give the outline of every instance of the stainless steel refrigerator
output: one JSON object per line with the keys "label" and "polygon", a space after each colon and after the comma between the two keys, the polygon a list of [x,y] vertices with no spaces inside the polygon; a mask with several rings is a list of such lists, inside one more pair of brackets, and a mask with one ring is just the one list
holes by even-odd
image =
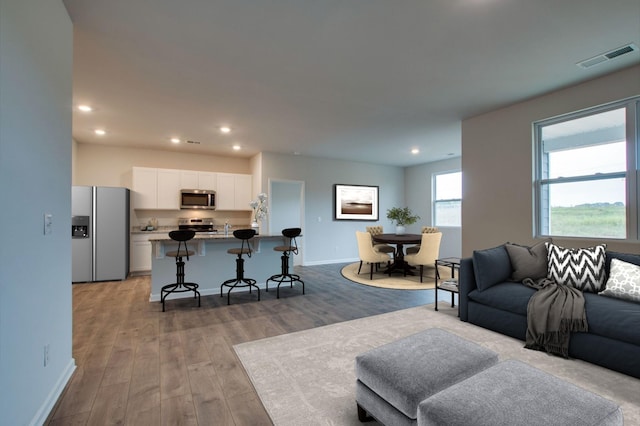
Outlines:
{"label": "stainless steel refrigerator", "polygon": [[130,194],[128,188],[84,186],[72,186],[72,282],[86,282],[120,280],[126,279],[129,271],[129,206]]}

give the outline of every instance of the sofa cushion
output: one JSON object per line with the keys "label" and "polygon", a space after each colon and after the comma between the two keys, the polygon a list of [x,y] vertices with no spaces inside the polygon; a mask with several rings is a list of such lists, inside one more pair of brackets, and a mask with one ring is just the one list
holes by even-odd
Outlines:
{"label": "sofa cushion", "polygon": [[635,265],[615,258],[611,260],[609,276],[608,277],[605,290],[599,293],[604,296],[618,298],[631,301],[640,302],[640,265]]}
{"label": "sofa cushion", "polygon": [[572,286],[584,292],[591,292],[596,293],[604,289],[605,281],[605,257],[606,245],[603,244],[587,248],[566,248],[550,243],[546,243],[548,251],[548,278],[555,280],[557,283]]}
{"label": "sofa cushion", "polygon": [[483,291],[494,285],[508,280],[511,275],[511,263],[504,244],[493,248],[481,250],[474,250],[473,255],[473,264],[477,287],[479,291]]}
{"label": "sofa cushion", "polygon": [[604,297],[600,294],[584,293],[585,299],[585,308],[589,330],[589,333],[637,345],[640,345],[640,303],[617,299],[609,297]]}
{"label": "sofa cushion", "polygon": [[511,276],[511,280],[519,282],[526,278],[530,278],[536,280],[547,276],[548,263],[547,254],[547,248],[545,242],[541,242],[531,247],[508,243],[505,246],[508,253],[513,271]]}
{"label": "sofa cushion", "polygon": [[519,283],[509,282],[504,282],[495,285],[483,291],[473,290],[468,295],[469,299],[487,306],[517,314],[527,316],[527,307],[529,300],[536,290]]}

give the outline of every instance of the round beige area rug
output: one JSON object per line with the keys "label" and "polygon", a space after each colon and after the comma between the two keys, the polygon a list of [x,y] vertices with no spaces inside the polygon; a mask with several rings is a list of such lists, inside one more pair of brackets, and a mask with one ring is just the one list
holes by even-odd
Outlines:
{"label": "round beige area rug", "polygon": [[[382,288],[406,290],[416,290],[433,289],[435,286],[435,269],[425,269],[422,283],[420,283],[419,268],[416,268],[414,272],[416,275],[412,276],[408,275],[405,277],[401,274],[396,272],[390,276],[381,272],[385,269],[381,267],[379,272],[374,271],[372,280],[369,279],[369,274],[370,268],[369,264],[363,264],[361,270],[360,274],[357,274],[360,262],[356,262],[342,267],[341,274],[348,280],[361,284]],[[450,277],[450,268],[446,268],[440,267],[440,278],[446,278]]]}

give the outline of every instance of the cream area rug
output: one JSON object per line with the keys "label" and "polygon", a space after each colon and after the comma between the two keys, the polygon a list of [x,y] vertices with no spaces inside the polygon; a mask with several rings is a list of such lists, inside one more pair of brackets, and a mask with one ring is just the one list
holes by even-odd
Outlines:
{"label": "cream area rug", "polygon": [[[370,265],[363,264],[359,275],[358,270],[360,262],[355,262],[342,268],[341,272],[342,276],[351,281],[361,284],[377,287],[391,289],[416,290],[433,289],[435,285],[435,269],[424,269],[423,283],[420,283],[419,268],[415,269],[415,276],[408,275],[405,277],[399,273],[394,273],[390,276],[382,272],[383,268],[378,271],[373,273],[373,279],[369,279]],[[449,278],[451,273],[450,268],[440,267],[440,278]]]}
{"label": "cream area rug", "polygon": [[369,349],[433,327],[441,328],[498,352],[501,360],[518,359],[613,401],[622,407],[626,425],[640,425],[640,380],[578,360],[560,358],[523,348],[524,342],[460,321],[457,316],[457,308],[443,308],[435,312],[432,304],[413,308],[236,345],[234,348],[274,424],[278,426],[323,425],[359,425],[355,401],[355,356]]}

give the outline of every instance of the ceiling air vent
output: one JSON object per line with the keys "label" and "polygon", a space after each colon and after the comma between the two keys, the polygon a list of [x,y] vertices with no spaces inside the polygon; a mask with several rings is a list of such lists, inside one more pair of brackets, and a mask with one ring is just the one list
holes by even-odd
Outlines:
{"label": "ceiling air vent", "polygon": [[586,69],[591,67],[624,55],[639,50],[635,44],[630,43],[626,45],[612,50],[598,55],[588,59],[581,61],[576,64],[580,67]]}
{"label": "ceiling air vent", "polygon": [[194,144],[199,145],[200,143],[199,141],[187,140],[186,142],[189,144]]}

